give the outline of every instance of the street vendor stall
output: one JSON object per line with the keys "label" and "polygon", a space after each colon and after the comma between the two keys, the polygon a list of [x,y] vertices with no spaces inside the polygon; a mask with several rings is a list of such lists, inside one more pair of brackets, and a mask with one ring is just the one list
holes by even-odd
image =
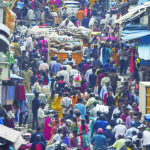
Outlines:
{"label": "street vendor stall", "polygon": [[57,55],[59,59],[60,58],[62,62],[68,57],[68,53],[72,53],[72,57],[76,62],[77,64],[81,62],[82,56],[82,41],[77,39],[71,38],[73,37],[63,36],[58,36],[56,37],[50,37],[49,42],[49,60],[51,60],[52,56]]}

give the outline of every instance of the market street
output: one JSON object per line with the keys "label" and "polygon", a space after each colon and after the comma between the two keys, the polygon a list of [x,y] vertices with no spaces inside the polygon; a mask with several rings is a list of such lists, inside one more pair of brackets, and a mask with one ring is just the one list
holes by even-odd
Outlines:
{"label": "market street", "polygon": [[150,150],[150,46],[150,2],[146,0],[124,0],[120,1],[114,0],[23,0],[0,0],[0,150]]}

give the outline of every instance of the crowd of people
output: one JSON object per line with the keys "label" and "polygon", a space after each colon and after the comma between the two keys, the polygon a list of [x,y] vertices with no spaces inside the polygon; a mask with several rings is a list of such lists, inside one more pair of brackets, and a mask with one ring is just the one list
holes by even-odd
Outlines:
{"label": "crowd of people", "polygon": [[[10,68],[12,73],[22,76],[26,93],[34,93],[35,97],[32,102],[32,109],[28,111],[27,101],[20,106],[19,125],[22,126],[23,122],[23,116],[25,116],[24,124],[27,124],[27,113],[32,110],[33,117],[32,122],[32,129],[37,131],[31,136],[32,150],[46,150],[46,144],[52,149],[62,149],[55,143],[59,142],[64,144],[69,148],[75,148],[83,150],[98,149],[104,150],[108,149],[125,150],[150,150],[150,124],[143,116],[139,109],[139,84],[140,78],[139,74],[140,62],[138,55],[138,48],[135,41],[131,41],[123,43],[120,38],[120,28],[119,24],[114,24],[115,20],[113,15],[102,7],[105,3],[91,0],[89,3],[86,1],[80,1],[82,7],[77,13],[76,18],[71,18],[71,21],[77,26],[83,26],[90,29],[95,32],[100,32],[96,35],[92,35],[91,40],[88,41],[88,46],[84,48],[82,60],[78,65],[73,58],[71,53],[68,54],[68,58],[63,61],[57,55],[53,56],[50,62],[48,62],[48,42],[46,38],[42,37],[36,38],[31,34],[20,34],[22,30],[27,30],[30,25],[48,26],[53,24],[52,18],[60,16],[60,12],[56,12],[54,8],[60,8],[61,2],[52,0],[48,3],[47,1],[31,1],[25,0],[23,8],[21,10],[16,7],[12,10],[16,13],[18,20],[26,20],[26,22],[19,21],[16,25],[15,31],[11,39],[13,44],[11,46],[14,50],[14,56],[11,57],[11,63]],[[48,86],[50,94],[47,100],[47,104],[40,101],[39,95],[42,91],[42,86]],[[48,110],[53,110],[54,115],[50,119],[44,110],[48,103]],[[64,20],[67,18],[66,7],[64,7],[61,16]],[[65,24],[58,26],[58,30],[61,28],[67,28],[68,20]],[[145,78],[144,81],[149,81],[149,78]],[[0,124],[4,124],[1,119]],[[25,48],[21,51],[20,47]],[[19,47],[14,48],[14,45]],[[117,14],[117,20],[119,15]]]}

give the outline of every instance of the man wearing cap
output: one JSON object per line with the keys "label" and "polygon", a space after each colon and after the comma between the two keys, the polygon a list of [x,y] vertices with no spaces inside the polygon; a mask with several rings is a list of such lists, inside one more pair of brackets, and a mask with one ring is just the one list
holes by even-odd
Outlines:
{"label": "man wearing cap", "polygon": [[150,132],[146,130],[145,130],[147,126],[144,124],[142,124],[138,127],[139,129],[143,134],[143,144],[144,150],[150,150]]}
{"label": "man wearing cap", "polygon": [[64,6],[64,8],[62,8],[62,13],[61,11],[62,15],[64,21],[67,17],[67,6]]}
{"label": "man wearing cap", "polygon": [[96,135],[92,138],[91,143],[92,144],[94,144],[94,150],[99,150],[97,149],[105,150],[106,150],[106,149],[108,145],[107,139],[106,138],[103,134],[103,129],[101,128],[99,128]]}
{"label": "man wearing cap", "polygon": [[116,140],[115,136],[112,132],[111,129],[112,129],[110,125],[109,125],[106,127],[106,131],[104,131],[104,135],[105,135],[108,141],[109,146],[113,145]]}
{"label": "man wearing cap", "polygon": [[117,139],[119,134],[123,134],[123,136],[126,132],[126,130],[127,130],[125,125],[123,125],[123,120],[120,118],[118,118],[116,122],[117,125],[114,127],[113,132],[115,135],[116,139]]}

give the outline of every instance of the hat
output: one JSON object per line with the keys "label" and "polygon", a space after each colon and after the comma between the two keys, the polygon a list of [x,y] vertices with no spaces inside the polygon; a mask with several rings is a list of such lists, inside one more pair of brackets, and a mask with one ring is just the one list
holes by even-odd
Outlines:
{"label": "hat", "polygon": [[69,119],[66,120],[67,124],[69,121],[69,123],[73,122]]}
{"label": "hat", "polygon": [[119,117],[116,121],[117,124],[122,124],[123,122],[124,121],[120,118]]}
{"label": "hat", "polygon": [[111,126],[109,124],[106,128],[107,130],[111,130]]}
{"label": "hat", "polygon": [[146,128],[147,126],[144,124],[140,124],[142,125],[138,126],[138,129],[142,128]]}
{"label": "hat", "polygon": [[103,129],[101,128],[99,128],[98,131],[98,133],[103,133]]}
{"label": "hat", "polygon": [[67,6],[64,6],[64,8],[67,8]]}

